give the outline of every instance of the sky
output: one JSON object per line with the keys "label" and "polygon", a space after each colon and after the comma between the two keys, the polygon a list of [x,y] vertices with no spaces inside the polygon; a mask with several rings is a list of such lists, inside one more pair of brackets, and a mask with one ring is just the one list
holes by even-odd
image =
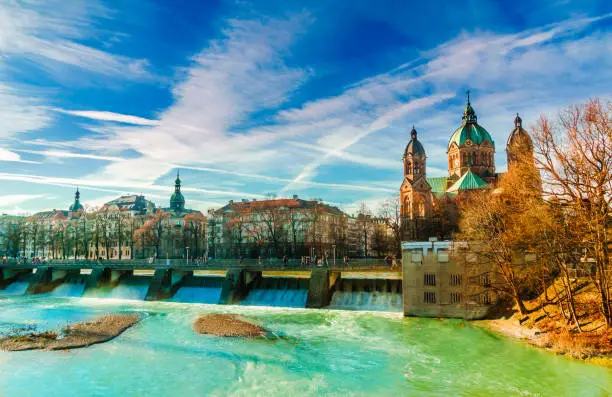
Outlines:
{"label": "sky", "polygon": [[414,1],[174,0],[1,0],[0,9],[0,213],[23,214],[49,209],[68,209],[78,185],[84,205],[94,208],[123,194],[143,194],[158,205],[166,208],[179,168],[187,207],[205,211],[232,200],[298,196],[307,199],[319,199],[353,213],[362,201],[375,210],[380,203],[397,193],[403,179],[401,158],[413,124],[427,153],[427,176],[447,175],[446,149],[451,134],[460,124],[467,89],[479,121],[495,140],[497,171],[506,169],[505,143],[518,111],[527,129],[543,114],[553,118],[562,108],[594,98],[612,100],[612,3],[608,0]]}

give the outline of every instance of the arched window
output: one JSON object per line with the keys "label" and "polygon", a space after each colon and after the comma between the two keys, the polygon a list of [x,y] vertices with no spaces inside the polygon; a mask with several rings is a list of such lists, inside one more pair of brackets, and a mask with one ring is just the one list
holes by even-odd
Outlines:
{"label": "arched window", "polygon": [[412,165],[411,161],[407,161],[406,164],[406,174],[411,174],[412,172]]}
{"label": "arched window", "polygon": [[415,208],[417,217],[425,217],[425,204],[423,200],[424,199],[419,199],[416,203],[416,208]]}

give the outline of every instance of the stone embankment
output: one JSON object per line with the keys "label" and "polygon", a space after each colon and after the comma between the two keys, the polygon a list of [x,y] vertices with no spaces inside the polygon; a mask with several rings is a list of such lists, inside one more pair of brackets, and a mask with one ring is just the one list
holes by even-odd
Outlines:
{"label": "stone embankment", "polygon": [[61,334],[51,331],[40,333],[31,333],[23,335],[10,336],[0,339],[0,350],[11,351],[38,350],[65,350],[86,347],[95,344],[106,342],[113,339],[135,324],[140,320],[141,316],[137,314],[107,314],[91,321],[73,324],[66,327]]}
{"label": "stone embankment", "polygon": [[263,337],[269,332],[264,328],[241,319],[236,316],[227,314],[209,314],[198,317],[193,324],[193,328],[196,333],[213,335],[223,337],[243,337],[252,338]]}

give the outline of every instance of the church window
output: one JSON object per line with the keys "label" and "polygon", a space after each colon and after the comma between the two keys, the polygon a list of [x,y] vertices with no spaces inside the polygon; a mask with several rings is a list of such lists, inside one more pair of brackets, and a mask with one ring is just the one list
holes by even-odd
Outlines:
{"label": "church window", "polygon": [[411,174],[412,172],[412,163],[409,161],[407,161],[406,164],[406,172],[407,174]]}
{"label": "church window", "polygon": [[425,215],[425,203],[421,201],[420,203],[419,201],[419,206],[418,210],[419,212],[419,216],[424,217]]}

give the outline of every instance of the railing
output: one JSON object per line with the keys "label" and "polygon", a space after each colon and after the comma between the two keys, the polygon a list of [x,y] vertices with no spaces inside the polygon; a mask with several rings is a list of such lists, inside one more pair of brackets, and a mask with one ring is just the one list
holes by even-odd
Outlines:
{"label": "railing", "polygon": [[394,270],[399,270],[399,261],[392,266],[383,259],[351,259],[346,263],[337,260],[335,264],[331,261],[326,262],[320,261],[317,265],[294,259],[284,261],[280,259],[217,259],[205,261],[201,260],[171,259],[156,260],[152,259],[120,260],[65,260],[27,261],[9,260],[0,263],[0,267],[16,267],[33,268],[45,266],[75,268],[88,268],[111,267],[121,269],[130,269],[134,268],[145,269],[160,268],[201,269],[209,269],[214,270],[219,269],[238,268],[261,269],[304,270],[310,270],[316,268],[328,268],[336,270],[381,270],[385,269]]}

